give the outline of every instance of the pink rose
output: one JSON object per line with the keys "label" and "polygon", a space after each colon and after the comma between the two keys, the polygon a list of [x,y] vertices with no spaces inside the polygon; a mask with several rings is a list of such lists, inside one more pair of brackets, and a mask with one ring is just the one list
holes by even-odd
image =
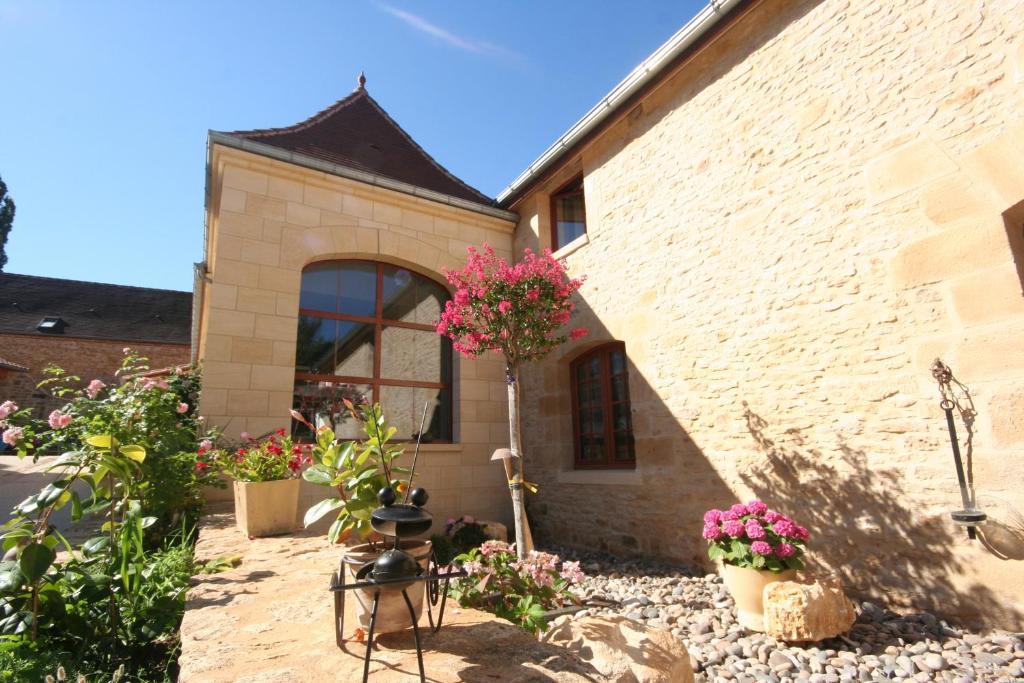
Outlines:
{"label": "pink rose", "polygon": [[745,531],[745,527],[743,523],[737,520],[727,520],[722,526],[723,531],[731,537],[738,538],[742,536]]}
{"label": "pink rose", "polygon": [[189,408],[188,404],[184,402],[180,402],[176,409],[178,414],[183,414],[188,412]]}
{"label": "pink rose", "polygon": [[23,438],[23,428],[19,427],[10,427],[4,431],[2,435],[2,441],[10,446],[16,446],[19,441]]}
{"label": "pink rose", "polygon": [[102,389],[106,387],[105,383],[98,379],[93,379],[89,384],[85,390],[85,392],[90,399],[94,399]]}
{"label": "pink rose", "polygon": [[772,555],[773,549],[771,545],[764,541],[754,541],[751,545],[751,551],[756,554],[764,556]]}
{"label": "pink rose", "polygon": [[777,556],[783,558],[792,556],[795,554],[796,550],[794,546],[788,543],[783,542],[776,547],[774,551]]}
{"label": "pink rose", "polygon": [[0,404],[0,420],[6,419],[10,415],[18,410],[18,407],[12,400],[8,400]]}
{"label": "pink rose", "polygon": [[48,418],[48,422],[51,429],[59,429],[68,425],[71,421],[71,416],[64,414],[59,410],[53,410]]}

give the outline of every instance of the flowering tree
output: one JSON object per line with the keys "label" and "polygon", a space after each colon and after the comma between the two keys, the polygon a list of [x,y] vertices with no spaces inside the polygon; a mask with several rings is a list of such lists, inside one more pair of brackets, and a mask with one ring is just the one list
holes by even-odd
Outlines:
{"label": "flowering tree", "polygon": [[528,550],[529,530],[523,503],[523,457],[519,418],[519,371],[522,363],[541,359],[570,338],[579,340],[589,332],[584,328],[564,329],[574,307],[570,296],[582,286],[582,279],[569,278],[563,264],[552,257],[549,249],[540,255],[527,248],[520,262],[511,265],[485,244],[482,251],[469,246],[467,264],[462,270],[446,270],[445,275],[455,291],[453,299],[448,301],[437,327],[438,333],[452,338],[455,350],[472,358],[488,351],[500,352],[505,357],[508,392],[511,451],[514,457],[504,461],[513,503],[517,552],[521,561]]}

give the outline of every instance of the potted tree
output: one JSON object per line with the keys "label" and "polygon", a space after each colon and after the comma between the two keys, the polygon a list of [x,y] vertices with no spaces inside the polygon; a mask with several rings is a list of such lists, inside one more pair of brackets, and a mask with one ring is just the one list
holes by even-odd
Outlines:
{"label": "potted tree", "polygon": [[762,594],[765,586],[776,581],[793,580],[798,569],[803,569],[804,544],[808,538],[808,531],[788,517],[772,510],[758,499],[745,504],[737,503],[726,510],[712,509],[705,512],[703,536],[708,542],[708,557],[719,564],[719,570],[726,586],[736,603],[739,624],[751,630],[764,631]]}
{"label": "potted tree", "polygon": [[[233,479],[236,524],[241,531],[250,537],[262,537],[292,533],[297,526],[299,487],[298,473],[308,458],[298,444],[294,444],[283,428],[261,440],[252,438],[243,432],[243,444],[234,450],[220,452],[213,460],[220,460],[222,470]],[[201,456],[207,455],[201,446]]]}
{"label": "potted tree", "polygon": [[[350,414],[361,424],[365,439],[361,441],[345,441],[338,439],[332,427],[326,424],[316,428],[299,413],[293,411],[292,416],[314,431],[316,440],[310,452],[311,465],[303,474],[304,479],[314,484],[332,488],[337,493],[313,505],[305,514],[304,523],[307,528],[328,514],[336,511],[336,517],[328,529],[328,540],[332,543],[341,543],[353,537],[363,542],[348,547],[343,551],[342,564],[354,582],[356,572],[365,564],[375,560],[386,549],[371,525],[371,513],[378,505],[378,494],[388,486],[399,496],[408,491],[410,482],[401,476],[410,474],[409,470],[396,462],[404,453],[404,445],[392,441],[397,429],[387,424],[379,404],[356,406],[346,399],[344,403]],[[382,594],[374,630],[384,633],[402,630],[410,626],[407,609],[400,592]],[[426,571],[431,550],[430,540],[407,539],[400,542],[400,547],[414,557]],[[374,591],[370,589],[355,590],[357,620],[362,628],[368,628]],[[418,582],[406,589],[418,619],[422,611],[425,584]]]}

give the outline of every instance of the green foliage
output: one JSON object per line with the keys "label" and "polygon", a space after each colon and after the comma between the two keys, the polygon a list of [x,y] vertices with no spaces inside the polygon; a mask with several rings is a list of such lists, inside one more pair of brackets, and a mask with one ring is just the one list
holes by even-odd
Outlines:
{"label": "green foliage", "polygon": [[[360,442],[342,442],[336,438],[333,430],[325,426],[316,431],[316,441],[311,452],[312,465],[303,472],[303,478],[312,483],[336,489],[338,494],[317,503],[305,513],[304,523],[307,527],[333,511],[338,510],[337,517],[328,530],[328,538],[333,544],[342,541],[353,533],[364,539],[373,531],[370,522],[371,512],[378,506],[377,495],[382,488],[390,486],[398,493],[405,492],[409,483],[396,478],[398,474],[409,474],[408,469],[397,465],[394,461],[404,453],[404,446],[390,442],[398,429],[387,424],[379,404],[356,406],[346,400],[346,406],[353,416],[360,421],[366,438]],[[312,426],[303,419],[303,423]]]}
{"label": "green foliage", "polygon": [[0,177],[0,272],[2,272],[8,260],[6,253],[6,245],[13,223],[16,208],[13,200],[7,193],[7,187]]}
{"label": "green foliage", "polygon": [[520,560],[509,545],[500,541],[487,541],[479,548],[475,548],[454,558],[469,574],[452,582],[448,593],[462,605],[491,612],[533,633],[542,632],[547,626],[547,614],[550,610],[578,601],[569,588],[584,578],[577,562],[562,562],[558,556],[533,550]]}
{"label": "green foliage", "polygon": [[293,443],[292,438],[286,434],[285,429],[281,429],[261,440],[247,437],[242,445],[229,450],[211,452],[207,459],[227,475],[238,481],[249,482],[275,481],[295,478],[307,458],[303,453],[302,447]]}

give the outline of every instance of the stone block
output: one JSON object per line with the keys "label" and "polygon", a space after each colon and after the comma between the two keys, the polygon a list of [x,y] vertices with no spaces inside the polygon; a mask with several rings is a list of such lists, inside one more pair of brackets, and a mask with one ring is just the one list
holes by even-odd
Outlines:
{"label": "stone block", "polygon": [[296,225],[314,226],[319,225],[320,219],[320,212],[318,208],[295,202],[288,202],[286,218],[288,223]]}
{"label": "stone block", "polygon": [[215,282],[208,285],[209,298],[208,300],[211,306],[222,309],[233,309],[236,307],[238,286]]}
{"label": "stone block", "polygon": [[299,304],[299,295],[294,293],[277,293],[276,298],[276,315],[295,318],[298,314]]}
{"label": "stone block", "polygon": [[907,245],[896,253],[891,263],[893,282],[898,287],[913,287],[955,278],[971,271],[985,269],[1011,262],[1012,258],[1003,223],[996,217],[989,221],[952,228]]}
{"label": "stone block", "polygon": [[206,334],[205,341],[203,360],[211,360],[230,361],[232,352],[232,343],[233,337],[225,335],[213,334]]}
{"label": "stone block", "polygon": [[689,653],[684,644],[667,630],[648,627],[642,623],[623,617],[608,617],[560,618],[543,637],[543,641],[565,647],[579,657],[607,681],[618,683],[693,683],[694,675]]}
{"label": "stone block", "polygon": [[235,306],[236,310],[257,313],[267,313],[272,314],[276,313],[277,301],[278,293],[258,288],[239,287],[237,290],[236,302]]}
{"label": "stone block", "polygon": [[404,210],[402,216],[402,226],[415,230],[429,233],[433,232],[433,228],[434,218],[430,215],[415,211],[409,210]]}
{"label": "stone block", "polygon": [[270,176],[268,184],[268,189],[267,194],[272,197],[290,202],[302,202],[303,198],[303,184],[295,180],[273,176]]}
{"label": "stone block", "polygon": [[994,201],[1000,204],[1004,210],[1024,200],[1024,166],[1019,162],[1024,155],[1024,125],[1010,126],[1007,131],[992,141],[966,154],[963,159],[964,168],[972,177],[978,186],[987,190]]}
{"label": "stone block", "polygon": [[342,195],[336,191],[308,184],[306,184],[304,190],[304,203],[310,206],[335,212],[340,212],[342,209]]}
{"label": "stone block", "polygon": [[994,395],[989,403],[990,420],[992,428],[992,435],[997,446],[1021,446],[1024,442],[1024,388],[1017,386],[1000,391]]}
{"label": "stone block", "polygon": [[902,147],[868,163],[865,169],[865,177],[868,195],[875,204],[893,198],[942,176],[955,172],[958,166],[938,144],[930,140],[919,140]]}
{"label": "stone block", "polygon": [[242,190],[226,187],[221,190],[221,211],[231,211],[239,213],[246,213],[246,199],[247,193]]}
{"label": "stone block", "polygon": [[219,217],[218,228],[220,233],[253,239],[260,239],[262,236],[263,224],[263,219],[257,216],[253,216],[248,214],[243,214],[226,211],[222,211]]}
{"label": "stone block", "polygon": [[210,308],[210,314],[207,324],[209,333],[229,336],[246,337],[251,337],[254,331],[255,318],[253,313],[215,308]]}
{"label": "stone block", "polygon": [[346,194],[343,197],[342,213],[359,218],[373,219],[373,201],[362,197]]}
{"label": "stone block", "polygon": [[987,326],[960,339],[956,346],[954,354],[957,359],[957,365],[954,369],[958,377],[962,378],[969,386],[973,383],[989,380],[1000,380],[1024,375],[1024,367],[1018,361],[1021,345],[1021,340],[1024,336],[1024,325],[1018,324],[1001,325],[997,327]]}
{"label": "stone block", "polygon": [[231,165],[227,165],[223,172],[223,183],[224,187],[231,188],[257,194],[266,194],[268,189],[268,176],[263,173],[249,169]]}
{"label": "stone block", "polygon": [[272,364],[273,348],[273,341],[248,337],[236,337],[232,339],[230,360],[237,363],[256,364]]}
{"label": "stone block", "polygon": [[274,315],[256,314],[254,335],[259,338],[287,342],[295,343],[297,331],[297,319]]}
{"label": "stone block", "polygon": [[225,258],[218,258],[213,266],[212,277],[214,284],[219,283],[255,287],[259,285],[259,265],[246,263]]}
{"label": "stone block", "polygon": [[276,292],[298,294],[301,287],[301,272],[297,270],[260,265],[258,283],[259,288]]}
{"label": "stone block", "polygon": [[294,384],[295,371],[294,366],[254,365],[252,371],[251,388],[272,391],[290,391]]}
{"label": "stone block", "polygon": [[260,195],[249,195],[246,209],[246,213],[255,216],[276,221],[283,221],[286,217],[286,203],[284,200]]}
{"label": "stone block", "polygon": [[271,365],[284,365],[294,367],[295,363],[296,349],[296,341],[272,341],[273,348]]}
{"label": "stone block", "polygon": [[940,179],[928,185],[923,191],[921,201],[922,209],[927,218],[937,225],[946,226],[965,220],[985,220],[1000,211],[973,183],[969,174],[961,172]]}
{"label": "stone block", "polygon": [[990,322],[1014,316],[1024,315],[1024,297],[1018,272],[1014,264],[1009,263],[1000,267],[970,275],[954,281],[951,287],[954,306],[961,320],[968,325]]}
{"label": "stone block", "polygon": [[251,375],[251,365],[244,363],[212,361],[204,361],[203,372],[203,393],[210,389],[248,389]]}
{"label": "stone block", "polygon": [[278,266],[280,259],[280,246],[276,244],[265,242],[260,240],[242,239],[241,260],[245,262],[254,263],[271,266]]}
{"label": "stone block", "polygon": [[229,415],[245,417],[259,417],[267,415],[267,391],[231,389],[228,393],[227,404],[227,411]]}
{"label": "stone block", "polygon": [[797,642],[814,642],[837,636],[849,630],[856,618],[856,608],[845,595],[839,582],[833,579],[820,579],[808,584],[791,581],[781,581],[768,584],[763,591],[765,633],[781,640]]}
{"label": "stone block", "polygon": [[402,209],[396,206],[384,202],[376,201],[373,204],[373,211],[372,220],[391,225],[402,225]]}

